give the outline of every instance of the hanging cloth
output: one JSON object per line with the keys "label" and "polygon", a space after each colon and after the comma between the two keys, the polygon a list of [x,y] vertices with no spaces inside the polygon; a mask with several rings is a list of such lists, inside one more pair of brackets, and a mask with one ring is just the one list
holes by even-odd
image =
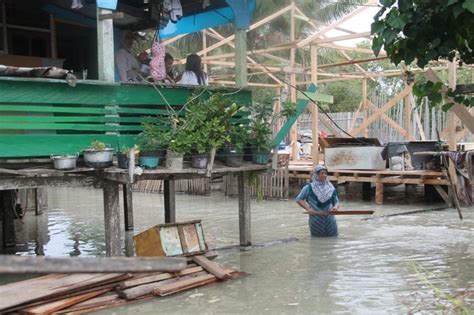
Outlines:
{"label": "hanging cloth", "polygon": [[81,9],[83,6],[82,1],[80,0],[73,0],[71,5],[71,9]]}
{"label": "hanging cloth", "polygon": [[175,23],[182,18],[183,14],[182,6],[181,5],[180,0],[172,0],[171,3],[172,9],[170,13],[170,17],[172,22]]}
{"label": "hanging cloth", "polygon": [[150,73],[154,81],[160,81],[166,78],[166,72],[164,59],[165,57],[165,46],[161,43],[158,41],[154,41],[152,45],[152,58],[150,63],[150,67],[151,67]]}

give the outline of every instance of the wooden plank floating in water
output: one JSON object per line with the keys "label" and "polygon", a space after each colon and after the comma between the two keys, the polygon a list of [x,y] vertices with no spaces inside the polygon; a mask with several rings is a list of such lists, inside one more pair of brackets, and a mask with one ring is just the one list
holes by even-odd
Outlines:
{"label": "wooden plank floating in water", "polygon": [[66,296],[70,296],[79,292],[84,293],[83,291],[96,287],[100,287],[115,282],[124,280],[132,276],[128,274],[124,274],[112,273],[110,274],[87,274],[61,275],[55,274],[4,285],[0,287],[0,311],[4,311],[8,309],[20,307],[24,305],[40,301],[51,301]]}
{"label": "wooden plank floating in water", "polygon": [[[313,215],[371,215],[375,212],[374,211],[362,210],[354,210],[350,211],[342,210],[340,211],[336,211],[332,212],[328,211],[314,211],[317,212]],[[308,216],[308,212],[302,212],[303,214],[307,214]]]}
{"label": "wooden plank floating in water", "polygon": [[207,271],[211,273],[215,276],[221,280],[226,280],[230,278],[230,274],[228,273],[221,267],[215,262],[212,261],[201,255],[197,255],[193,257],[194,262],[201,266],[203,268]]}
{"label": "wooden plank floating in water", "polygon": [[103,294],[112,290],[112,287],[107,289],[103,289],[84,294],[79,295],[52,302],[22,310],[22,313],[30,315],[35,314],[50,314],[54,312],[88,300]]}
{"label": "wooden plank floating in water", "polygon": [[160,258],[140,257],[115,257],[83,258],[33,257],[23,256],[25,257],[0,255],[0,274],[43,273],[95,273],[118,272],[152,272],[157,271],[174,272],[182,270],[186,268],[186,259],[179,257],[164,257]]}

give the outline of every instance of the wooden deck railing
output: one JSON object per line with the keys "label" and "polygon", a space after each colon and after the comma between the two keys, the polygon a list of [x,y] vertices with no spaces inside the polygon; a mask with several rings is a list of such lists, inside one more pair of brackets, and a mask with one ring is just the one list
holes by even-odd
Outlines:
{"label": "wooden deck railing", "polygon": [[[64,80],[17,78],[0,77],[0,158],[39,157],[55,154],[72,154],[80,152],[94,140],[99,140],[118,150],[123,146],[130,146],[136,143],[137,135],[143,130],[140,123],[146,116],[169,115],[166,102],[178,110],[196,90],[189,87],[160,87],[159,92],[149,84],[123,85],[119,83],[106,83],[98,81],[79,81],[75,87],[70,87]],[[240,90],[230,96],[240,104],[248,106],[251,102],[251,93],[247,90]],[[246,113],[242,113],[239,122],[246,122]],[[211,89],[217,92],[228,92],[233,90],[227,89]]]}

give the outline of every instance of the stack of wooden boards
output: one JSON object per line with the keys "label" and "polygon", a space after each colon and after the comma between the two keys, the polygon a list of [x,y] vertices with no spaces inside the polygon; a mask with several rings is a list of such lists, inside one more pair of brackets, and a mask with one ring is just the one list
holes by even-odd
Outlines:
{"label": "stack of wooden boards", "polygon": [[134,236],[135,248],[138,257],[125,259],[119,257],[87,259],[82,258],[14,257],[0,257],[0,273],[55,273],[45,276],[0,286],[0,313],[43,314],[87,313],[101,309],[109,308],[150,298],[156,296],[164,296],[216,282],[235,278],[246,274],[232,269],[225,269],[211,259],[217,258],[217,253],[208,250],[200,220],[186,222],[156,225]]}
{"label": "stack of wooden boards", "polygon": [[19,282],[12,283],[0,286],[0,313],[43,314],[62,314],[69,313],[80,314],[140,301],[157,296],[164,296],[216,282],[235,278],[244,274],[235,270],[225,269],[215,262],[211,260],[217,256],[215,252],[207,252],[206,254],[187,257],[188,263],[185,268],[177,272],[119,273],[55,274],[48,275]]}

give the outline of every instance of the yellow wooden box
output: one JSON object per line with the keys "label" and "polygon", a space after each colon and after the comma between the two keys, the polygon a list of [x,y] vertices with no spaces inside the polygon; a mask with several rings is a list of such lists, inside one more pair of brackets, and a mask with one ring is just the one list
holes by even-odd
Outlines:
{"label": "yellow wooden box", "polygon": [[206,252],[208,250],[200,220],[196,220],[179,223],[172,223],[156,225],[138,234],[133,237],[137,256],[169,256],[192,255]]}

